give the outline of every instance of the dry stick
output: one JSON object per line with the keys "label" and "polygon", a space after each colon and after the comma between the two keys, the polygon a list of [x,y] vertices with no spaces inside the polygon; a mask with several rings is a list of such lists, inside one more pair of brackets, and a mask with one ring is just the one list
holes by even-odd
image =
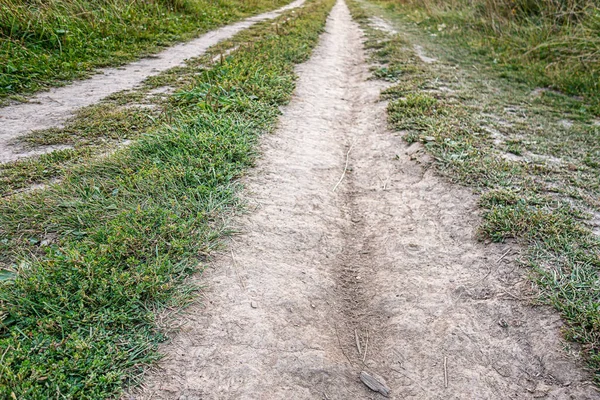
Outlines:
{"label": "dry stick", "polygon": [[515,299],[521,301],[527,301],[532,299],[533,297],[534,296],[526,297],[527,298],[520,297],[511,293],[505,289],[502,289],[506,294]]}
{"label": "dry stick", "polygon": [[444,360],[444,387],[447,388],[448,386],[448,382],[447,365],[447,358],[445,355]]}
{"label": "dry stick", "polygon": [[512,249],[509,248],[496,262],[497,263],[498,263],[504,259]]}
{"label": "dry stick", "polygon": [[363,364],[364,364],[367,354],[368,349],[369,337],[369,332],[367,328],[366,338],[365,349],[365,351],[363,357]]}
{"label": "dry stick", "polygon": [[345,165],[342,175],[339,180],[336,184],[333,189],[333,191],[334,193],[339,185],[340,185],[344,178],[348,168],[349,160],[349,155],[354,145],[354,142],[353,142],[348,150],[346,154],[346,158]]}
{"label": "dry stick", "polygon": [[359,337],[356,329],[354,330],[355,336],[356,345],[359,355],[362,355],[362,351],[361,349]]}

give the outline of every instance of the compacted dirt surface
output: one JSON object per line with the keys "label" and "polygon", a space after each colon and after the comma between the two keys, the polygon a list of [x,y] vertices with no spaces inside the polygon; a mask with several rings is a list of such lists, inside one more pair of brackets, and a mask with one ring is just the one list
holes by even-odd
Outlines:
{"label": "compacted dirt surface", "polygon": [[80,108],[94,104],[112,94],[133,88],[149,77],[172,68],[183,65],[186,59],[200,56],[210,47],[259,22],[275,18],[285,11],[302,5],[305,0],[296,0],[288,5],[277,10],[261,14],[207,33],[194,40],[171,47],[152,57],[142,59],[120,68],[111,68],[100,70],[98,74],[89,79],[76,82],[66,87],[56,88],[33,97],[26,103],[0,108],[0,164],[21,158],[56,150],[55,146],[33,150],[24,149],[14,143],[16,139],[30,132],[37,130],[59,127]]}
{"label": "compacted dirt surface", "polygon": [[351,18],[345,3],[341,0],[334,7],[322,39],[311,60],[300,66],[296,95],[285,110],[276,133],[263,138],[261,161],[244,181],[249,212],[234,222],[243,234],[234,237],[199,278],[205,287],[202,303],[188,308],[178,334],[162,349],[167,356],[147,378],[140,392],[126,395],[133,399],[382,399],[384,394],[370,390],[359,378],[363,370],[381,383],[380,390],[395,399],[590,399],[599,397],[575,355],[566,350],[560,336],[561,321],[549,308],[529,306],[530,285],[515,260],[517,251],[508,245],[484,245],[475,238],[477,199],[466,189],[446,183],[427,168],[427,160],[418,144],[409,147],[386,128],[385,103],[378,101],[382,84],[371,80],[363,51],[361,31]]}

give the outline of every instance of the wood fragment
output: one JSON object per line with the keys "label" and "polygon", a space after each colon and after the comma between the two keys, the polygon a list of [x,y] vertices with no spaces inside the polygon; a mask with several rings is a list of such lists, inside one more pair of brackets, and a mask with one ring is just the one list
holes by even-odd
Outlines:
{"label": "wood fragment", "polygon": [[365,370],[360,373],[360,378],[363,383],[370,389],[375,392],[379,393],[386,397],[389,397],[390,391],[385,382],[382,378],[375,375],[367,373]]}

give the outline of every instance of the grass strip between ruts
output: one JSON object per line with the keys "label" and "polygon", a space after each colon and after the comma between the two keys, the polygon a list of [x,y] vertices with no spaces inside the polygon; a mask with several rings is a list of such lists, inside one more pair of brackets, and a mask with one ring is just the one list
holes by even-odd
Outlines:
{"label": "grass strip between ruts", "polygon": [[173,96],[181,105],[181,117],[162,129],[146,134],[126,148],[68,172],[61,183],[41,190],[0,200],[0,241],[6,249],[25,241],[44,250],[31,254],[16,252],[14,270],[0,270],[0,310],[3,314],[0,343],[0,397],[36,399],[57,398],[98,398],[118,396],[123,386],[146,365],[157,359],[156,346],[164,337],[154,322],[155,314],[168,305],[178,305],[186,299],[185,278],[198,269],[199,258],[210,250],[224,233],[223,214],[236,205],[236,179],[253,163],[258,136],[272,130],[279,114],[279,106],[287,103],[294,88],[294,65],[307,59],[317,42],[334,0],[311,0],[304,8],[285,14],[276,25],[263,24],[256,41],[239,49],[213,68],[199,71],[194,82]]}

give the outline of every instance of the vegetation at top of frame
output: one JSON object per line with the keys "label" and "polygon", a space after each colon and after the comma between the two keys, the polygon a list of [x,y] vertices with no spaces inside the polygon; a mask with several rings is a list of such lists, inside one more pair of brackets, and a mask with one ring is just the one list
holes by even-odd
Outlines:
{"label": "vegetation at top of frame", "polygon": [[166,308],[180,305],[189,297],[184,280],[226,231],[224,215],[237,205],[235,180],[253,163],[257,137],[273,128],[280,112],[279,107],[289,101],[295,82],[294,65],[307,59],[317,42],[334,0],[309,0],[303,8],[287,13],[273,26],[271,21],[255,26],[250,41],[210,68],[195,63],[195,73],[186,75],[187,85],[178,89],[170,99],[177,116],[170,123],[141,135],[130,146],[66,171],[60,183],[41,190],[0,199],[0,314],[0,398],[25,398],[30,399],[65,398],[94,399],[119,396],[122,386],[129,383],[144,366],[156,359],[156,345],[163,337],[154,317]]}
{"label": "vegetation at top of frame", "polygon": [[157,51],[161,47],[179,40],[187,39],[215,27],[254,13],[286,4],[288,0],[102,0],[0,0],[0,98],[21,93],[29,93],[51,86],[61,85],[70,80],[85,77],[95,68],[122,64],[142,55]]}
{"label": "vegetation at top of frame", "polygon": [[[416,29],[401,16],[407,9],[381,7],[359,0],[349,0],[354,17],[362,23],[368,38],[366,43],[376,64],[373,68],[375,76],[396,83],[381,94],[390,101],[387,110],[390,125],[419,150],[413,154],[429,153],[438,172],[456,182],[472,187],[480,194],[480,204],[483,209],[482,222],[478,230],[483,240],[502,241],[511,238],[523,245],[523,262],[530,267],[530,277],[535,282],[540,300],[555,307],[566,322],[564,332],[567,338],[579,343],[598,384],[600,380],[600,289],[598,278],[600,264],[600,125],[587,110],[581,110],[581,101],[554,91],[532,92],[528,85],[500,79],[493,73],[493,61],[483,55],[474,55],[469,61],[478,68],[457,68],[455,60],[462,50]],[[390,34],[370,27],[372,15],[384,15],[395,21],[399,34]],[[415,45],[439,58],[433,64],[424,63],[415,49]]]}
{"label": "vegetation at top of frame", "polygon": [[431,34],[443,38],[448,38],[461,45],[472,54],[479,56],[483,55],[493,61],[495,69],[500,70],[502,76],[528,83],[533,87],[551,88],[572,96],[582,96],[596,115],[600,114],[600,3],[594,0],[376,0],[376,2],[405,13],[412,20],[420,25],[428,28]]}

